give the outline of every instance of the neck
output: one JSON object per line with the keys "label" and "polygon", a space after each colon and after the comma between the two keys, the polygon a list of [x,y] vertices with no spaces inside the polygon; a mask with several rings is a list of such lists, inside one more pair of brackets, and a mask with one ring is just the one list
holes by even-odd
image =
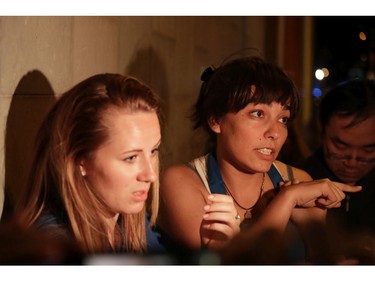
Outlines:
{"label": "neck", "polygon": [[226,185],[228,186],[234,196],[239,196],[243,197],[245,193],[247,197],[256,197],[259,193],[259,187],[261,184],[263,177],[264,172],[245,172],[241,171],[229,163],[222,159],[218,159],[218,164],[221,176]]}

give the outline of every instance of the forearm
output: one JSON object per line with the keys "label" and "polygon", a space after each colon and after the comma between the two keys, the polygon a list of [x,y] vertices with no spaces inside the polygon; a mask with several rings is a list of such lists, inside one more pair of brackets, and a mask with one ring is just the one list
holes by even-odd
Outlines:
{"label": "forearm", "polygon": [[286,226],[296,205],[296,201],[288,188],[279,192],[268,205],[256,222],[248,231],[254,233],[255,236],[265,231],[270,230],[282,233]]}

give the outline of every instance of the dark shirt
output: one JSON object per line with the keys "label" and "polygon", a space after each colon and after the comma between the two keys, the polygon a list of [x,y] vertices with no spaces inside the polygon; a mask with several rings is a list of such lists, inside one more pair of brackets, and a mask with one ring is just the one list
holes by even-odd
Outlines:
{"label": "dark shirt", "polygon": [[[350,193],[348,197],[343,201],[340,208],[328,209],[327,221],[329,225],[333,224],[339,227],[343,227],[351,231],[375,231],[375,168],[369,173],[355,184],[362,186],[362,191],[355,193]],[[322,149],[318,149],[313,155],[306,160],[302,168],[310,174],[313,179],[320,179],[327,178],[333,181],[341,182],[335,175],[334,175],[325,162]]]}

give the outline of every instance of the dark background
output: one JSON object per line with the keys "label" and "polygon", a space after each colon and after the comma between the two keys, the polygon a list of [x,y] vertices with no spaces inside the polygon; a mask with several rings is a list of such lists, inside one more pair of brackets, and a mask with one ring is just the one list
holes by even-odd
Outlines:
{"label": "dark background", "polygon": [[[320,16],[315,18],[315,32],[314,65],[315,69],[325,67],[329,69],[330,75],[321,81],[314,80],[314,86],[320,88],[323,94],[336,84],[351,78],[361,78],[366,77],[374,79],[375,72],[375,63],[374,59],[375,51],[375,17],[369,16]],[[366,41],[360,40],[359,35],[360,32],[364,32],[366,36]]]}

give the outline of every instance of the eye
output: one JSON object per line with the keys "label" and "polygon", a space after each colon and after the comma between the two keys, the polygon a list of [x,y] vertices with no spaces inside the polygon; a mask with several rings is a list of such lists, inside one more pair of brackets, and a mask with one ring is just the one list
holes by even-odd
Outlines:
{"label": "eye", "polygon": [[279,119],[282,124],[287,125],[289,121],[289,118],[287,117],[283,117]]}
{"label": "eye", "polygon": [[264,112],[261,110],[255,110],[249,113],[251,114],[251,115],[255,117],[260,118],[264,116]]}
{"label": "eye", "polygon": [[151,153],[153,155],[157,155],[159,152],[159,148],[156,148],[152,150]]}
{"label": "eye", "polygon": [[349,147],[345,144],[340,142],[334,141],[333,140],[333,144],[336,149],[340,150],[344,150],[348,148]]}
{"label": "eye", "polygon": [[375,146],[372,146],[368,147],[364,147],[363,150],[364,152],[369,153],[373,153],[375,150]]}
{"label": "eye", "polygon": [[137,157],[137,155],[134,155],[127,157],[123,159],[123,161],[128,162],[134,162]]}

